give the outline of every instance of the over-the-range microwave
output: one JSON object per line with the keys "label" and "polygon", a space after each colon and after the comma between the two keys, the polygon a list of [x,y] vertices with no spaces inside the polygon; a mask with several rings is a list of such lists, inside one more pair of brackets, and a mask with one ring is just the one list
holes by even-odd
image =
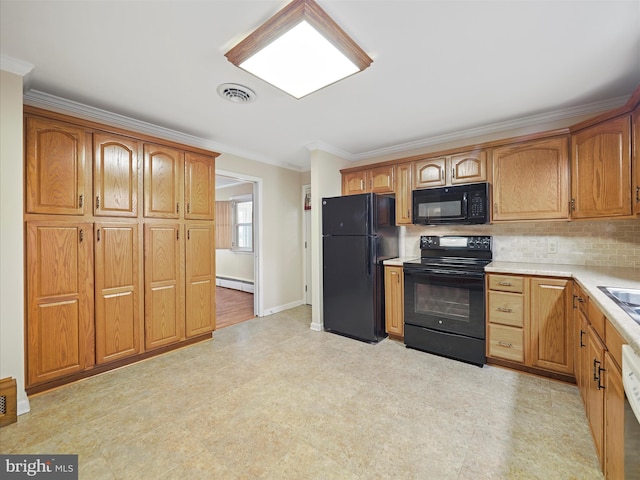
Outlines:
{"label": "over-the-range microwave", "polygon": [[448,224],[483,224],[489,222],[489,183],[476,183],[472,184],[414,190],[412,198],[413,212],[413,224],[435,225]]}

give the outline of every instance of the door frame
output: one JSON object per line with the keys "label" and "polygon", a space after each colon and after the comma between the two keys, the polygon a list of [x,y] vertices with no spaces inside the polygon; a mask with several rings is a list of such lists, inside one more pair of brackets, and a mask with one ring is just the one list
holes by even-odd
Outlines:
{"label": "door frame", "polygon": [[263,269],[263,264],[262,260],[263,256],[262,244],[263,232],[262,222],[263,214],[263,179],[236,172],[216,169],[214,174],[249,182],[253,184],[254,231],[254,249],[253,253],[254,261],[254,314],[259,317],[264,316],[263,295],[263,279],[262,275]]}
{"label": "door frame", "polygon": [[312,305],[312,257],[311,259],[312,237],[311,231],[312,225],[311,210],[304,209],[305,203],[305,198],[307,194],[311,195],[311,184],[302,185],[302,203],[303,207],[302,214],[302,222],[303,254],[303,284],[306,290],[303,290],[303,303],[307,305]]}

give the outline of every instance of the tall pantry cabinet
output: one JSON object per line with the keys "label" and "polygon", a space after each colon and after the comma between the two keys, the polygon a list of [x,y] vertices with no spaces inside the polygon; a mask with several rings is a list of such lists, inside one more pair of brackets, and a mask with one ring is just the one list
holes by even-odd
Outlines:
{"label": "tall pantry cabinet", "polygon": [[25,106],[25,201],[27,309],[26,326],[27,393],[33,393],[144,358],[155,353],[210,337],[215,327],[215,265],[214,206],[215,158],[218,154]]}

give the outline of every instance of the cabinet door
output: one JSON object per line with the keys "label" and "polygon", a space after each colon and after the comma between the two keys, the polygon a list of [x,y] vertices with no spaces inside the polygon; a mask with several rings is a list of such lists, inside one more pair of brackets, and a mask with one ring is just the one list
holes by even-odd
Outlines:
{"label": "cabinet door", "polygon": [[390,165],[371,169],[368,173],[369,179],[369,191],[376,193],[394,193],[394,170],[392,165]]}
{"label": "cabinet door", "polygon": [[166,147],[149,144],[144,144],[144,213],[145,217],[166,218],[179,218],[180,206],[180,194],[181,172],[184,160],[182,152]]}
{"label": "cabinet door", "polygon": [[440,158],[436,158],[421,160],[414,162],[413,181],[414,188],[423,188],[446,185],[446,157],[440,157]]}
{"label": "cabinet door", "polygon": [[186,252],[186,337],[194,336],[209,332],[215,329],[215,259],[214,228],[213,224],[204,224],[200,225],[187,225]]}
{"label": "cabinet door", "polygon": [[412,224],[412,180],[412,165],[409,163],[395,166],[395,172],[396,224],[398,225],[405,225]]}
{"label": "cabinet door", "polygon": [[[612,359],[608,352],[605,352],[604,381],[605,392],[604,417],[604,471],[606,479],[625,479],[624,438],[625,406],[625,395],[621,371]],[[629,471],[626,478],[632,478]],[[633,415],[631,410],[627,414]]]}
{"label": "cabinet door", "polygon": [[140,143],[126,137],[97,133],[94,136],[94,188],[95,198],[94,211],[96,216],[136,217],[138,200],[138,155]]}
{"label": "cabinet door", "polygon": [[361,171],[347,173],[342,175],[342,194],[347,195],[358,194],[367,192],[367,173],[365,169]]}
{"label": "cabinet door", "polygon": [[631,214],[631,167],[630,144],[630,117],[626,116],[611,120],[579,132],[572,136],[572,218],[608,217]]}
{"label": "cabinet door", "polygon": [[182,302],[182,293],[183,277],[181,271],[180,225],[176,224],[145,224],[144,238],[145,288],[145,345],[148,350],[180,341],[184,336],[184,308]]}
{"label": "cabinet door", "polygon": [[96,363],[105,363],[136,354],[140,352],[140,326],[141,320],[139,299],[140,291],[138,228],[138,224],[112,223],[95,223],[95,289]]}
{"label": "cabinet door", "polygon": [[56,121],[31,117],[26,117],[26,212],[31,213],[80,215],[84,213],[85,193],[85,134],[82,128]]}
{"label": "cabinet door", "polygon": [[493,162],[493,221],[556,219],[569,219],[569,170],[568,137],[544,140],[539,140],[495,148],[492,152]]}
{"label": "cabinet door", "polygon": [[531,361],[533,366],[568,374],[573,374],[573,344],[571,340],[573,332],[571,320],[573,314],[572,305],[572,285],[570,280],[531,278]]}
{"label": "cabinet door", "polygon": [[404,333],[404,292],[403,271],[402,267],[396,266],[384,266],[385,278],[385,316],[386,332],[399,337],[403,337]]}
{"label": "cabinet door", "polygon": [[450,158],[450,167],[451,173],[450,184],[464,184],[478,182],[483,182],[487,180],[486,163],[486,151],[474,152],[453,155]]}
{"label": "cabinet door", "polygon": [[632,185],[632,189],[634,212],[636,215],[640,215],[640,108],[637,108],[633,115],[633,137],[632,141],[633,147],[633,164],[632,171],[634,175],[634,180]]}
{"label": "cabinet door", "polygon": [[[584,376],[585,372],[584,361],[586,354],[585,352],[587,347],[587,336],[587,320],[574,304],[574,373],[577,386],[584,402],[586,401],[585,392],[584,390],[586,383]],[[574,295],[574,303],[577,301]]]}
{"label": "cabinet door", "polygon": [[215,192],[215,167],[214,158],[205,155],[186,152],[185,157],[185,165],[184,169],[185,175],[185,219],[213,220],[215,213],[215,204],[214,200]]}
{"label": "cabinet door", "polygon": [[88,223],[27,222],[27,373],[27,384],[30,386],[84,370],[94,364],[93,293],[93,227]]}
{"label": "cabinet door", "polygon": [[589,379],[587,391],[587,414],[601,468],[603,467],[604,439],[604,387],[602,374],[604,367],[603,363],[604,359],[604,347],[601,341],[593,329],[589,326],[588,343],[588,379]]}

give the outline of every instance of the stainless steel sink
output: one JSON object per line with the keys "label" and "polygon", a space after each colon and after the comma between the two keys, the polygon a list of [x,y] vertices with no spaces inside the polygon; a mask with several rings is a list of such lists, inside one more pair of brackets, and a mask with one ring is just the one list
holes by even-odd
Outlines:
{"label": "stainless steel sink", "polygon": [[604,292],[609,297],[629,315],[633,319],[640,324],[640,289],[636,289],[617,287],[613,287],[599,286],[598,288]]}

